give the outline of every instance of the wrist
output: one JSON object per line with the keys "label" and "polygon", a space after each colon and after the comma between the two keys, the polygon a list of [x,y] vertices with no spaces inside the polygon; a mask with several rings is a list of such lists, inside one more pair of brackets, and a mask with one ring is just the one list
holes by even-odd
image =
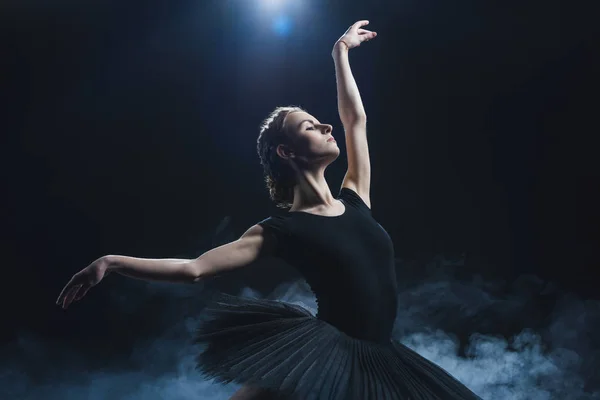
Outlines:
{"label": "wrist", "polygon": [[342,40],[338,40],[334,45],[332,52],[333,53],[349,52],[349,46]]}
{"label": "wrist", "polygon": [[116,271],[118,265],[117,260],[117,256],[111,255],[107,255],[100,258],[98,264],[107,272],[111,272]]}

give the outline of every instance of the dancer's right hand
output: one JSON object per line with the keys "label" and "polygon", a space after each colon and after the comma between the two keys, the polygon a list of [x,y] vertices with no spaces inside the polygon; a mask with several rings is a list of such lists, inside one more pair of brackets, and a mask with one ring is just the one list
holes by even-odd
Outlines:
{"label": "dancer's right hand", "polygon": [[101,257],[85,268],[75,274],[62,290],[56,302],[57,305],[61,305],[64,310],[75,300],[80,300],[87,292],[90,288],[98,284],[104,277],[108,275],[109,271],[108,267],[109,265],[108,261],[105,257]]}

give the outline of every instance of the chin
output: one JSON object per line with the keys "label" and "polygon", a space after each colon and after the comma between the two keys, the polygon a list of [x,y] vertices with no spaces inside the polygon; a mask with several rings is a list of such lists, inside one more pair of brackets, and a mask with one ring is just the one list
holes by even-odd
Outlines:
{"label": "chin", "polygon": [[337,159],[339,157],[340,153],[339,148],[336,152],[332,152],[330,158],[329,157],[329,162],[331,163]]}

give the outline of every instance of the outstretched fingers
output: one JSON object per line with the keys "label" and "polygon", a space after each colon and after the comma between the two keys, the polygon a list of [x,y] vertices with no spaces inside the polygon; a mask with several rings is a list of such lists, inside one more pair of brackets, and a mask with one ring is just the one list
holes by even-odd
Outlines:
{"label": "outstretched fingers", "polygon": [[369,21],[367,20],[361,20],[356,22],[351,26],[354,28],[358,28],[356,29],[363,27],[361,26],[365,26],[369,24]]}
{"label": "outstretched fingers", "polygon": [[56,301],[57,306],[58,305],[64,302],[65,297],[70,291],[75,284],[75,277],[73,277],[63,288]]}
{"label": "outstretched fingers", "polygon": [[76,284],[78,285],[73,286],[67,293],[64,298],[64,301],[62,306],[64,309],[68,308],[75,298],[77,294],[82,287],[82,285],[80,284]]}
{"label": "outstretched fingers", "polygon": [[357,32],[360,36],[362,38],[365,40],[368,40],[373,38],[377,36],[377,33],[375,32],[363,29],[359,29]]}
{"label": "outstretched fingers", "polygon": [[61,305],[64,310],[72,303],[74,299],[79,300],[87,291],[89,289],[89,285],[82,283],[80,283],[81,279],[76,275],[71,278],[71,279],[65,286],[62,290],[56,302],[57,305]]}
{"label": "outstretched fingers", "polygon": [[79,301],[80,299],[84,297],[91,287],[90,285],[84,285],[86,286],[82,286],[78,291],[77,295],[75,296],[75,300]]}

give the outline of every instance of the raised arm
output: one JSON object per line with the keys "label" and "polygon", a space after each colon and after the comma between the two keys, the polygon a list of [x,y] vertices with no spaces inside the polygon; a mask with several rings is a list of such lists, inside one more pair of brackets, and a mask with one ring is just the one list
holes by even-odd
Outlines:
{"label": "raised arm", "polygon": [[337,87],[338,111],[345,131],[346,145],[348,161],[348,168],[341,187],[347,187],[357,192],[366,204],[371,208],[370,195],[371,170],[366,128],[366,114],[357,85],[350,67],[348,53],[350,49],[358,46],[363,42],[374,38],[378,34],[361,28],[370,22],[365,20],[354,23],[335,44],[332,53],[335,64],[335,68]]}
{"label": "raised arm", "polygon": [[259,225],[254,225],[243,234],[239,239],[206,252],[196,259],[149,259],[115,255],[108,255],[100,258],[73,276],[60,293],[56,303],[66,309],[75,300],[80,300],[90,288],[98,284],[109,273],[114,272],[137,279],[185,283],[191,283],[234,269],[246,266],[271,253],[274,247],[274,238],[270,235],[265,234],[264,228]]}

